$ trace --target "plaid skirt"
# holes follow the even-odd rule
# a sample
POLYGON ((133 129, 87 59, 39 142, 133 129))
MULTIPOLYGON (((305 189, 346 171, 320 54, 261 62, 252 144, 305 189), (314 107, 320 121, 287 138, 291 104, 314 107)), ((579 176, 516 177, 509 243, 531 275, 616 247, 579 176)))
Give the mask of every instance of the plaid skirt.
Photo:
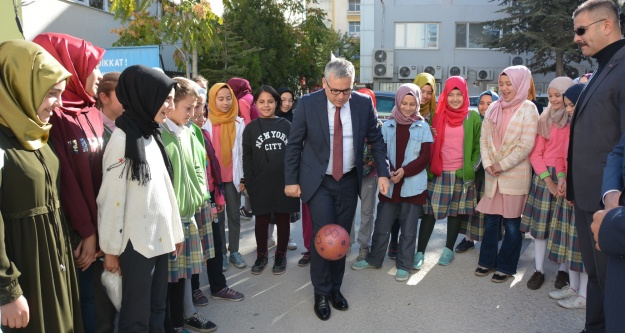
POLYGON ((191 278, 191 274, 197 274, 202 272, 202 266, 203 262, 202 249, 199 233, 195 221, 192 219, 188 220, 182 219, 183 231, 185 238, 182 252, 177 258, 171 253, 169 257, 168 268, 168 282, 176 282, 180 279, 185 278, 191 278))
MULTIPOLYGON (((459 233, 465 235, 472 240, 477 241, 481 241, 485 230, 484 223, 484 214, 475 210, 474 214, 470 214, 465 216, 461 221, 461 225, 459 233)), ((484 184, 485 184, 483 180, 475 180, 474 184, 476 189, 477 199, 478 202, 484 195, 484 184)))
POLYGON ((205 202, 203 206, 200 209, 200 211, 195 213, 195 220, 197 221, 200 235, 201 237, 202 247, 205 260, 211 259, 215 257, 215 248, 214 243, 212 221, 210 218, 210 212, 213 207, 210 202, 205 202))
POLYGON ((475 208, 477 204, 477 196, 474 182, 472 181, 465 186, 464 181, 456 177, 456 171, 443 171, 440 177, 434 176, 433 180, 428 180, 428 197, 426 205, 424 205, 424 214, 434 215, 435 219, 440 220, 449 216, 466 215, 471 215, 475 213, 475 208))
POLYGON ((575 223, 574 212, 573 207, 565 199, 561 197, 557 199, 553 216, 551 223, 549 238, 547 246, 548 254, 549 259, 558 263, 566 263, 571 271, 583 272, 584 270, 575 223))
MULTIPOLYGON (((532 180, 531 186, 522 215, 521 227, 521 231, 530 233, 535 239, 544 239, 548 238, 550 230, 550 226, 556 201, 556 197, 550 193, 544 181, 536 174, 534 174, 532 180)), ((551 179, 557 184, 557 175, 554 167, 547 167, 551 175, 551 179)))

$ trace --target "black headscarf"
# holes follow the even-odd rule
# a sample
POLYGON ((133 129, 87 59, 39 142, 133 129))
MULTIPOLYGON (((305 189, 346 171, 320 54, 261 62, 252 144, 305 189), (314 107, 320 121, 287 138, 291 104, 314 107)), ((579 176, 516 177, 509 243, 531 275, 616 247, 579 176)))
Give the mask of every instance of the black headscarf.
MULTIPOLYGON (((291 108, 287 113, 283 112, 279 109, 276 110, 276 116, 279 117, 284 118, 292 122, 293 114, 293 107, 291 107, 291 108)), ((283 93, 288 92, 291 94, 293 99, 295 98, 295 95, 292 90, 286 87, 280 87, 277 92, 280 98, 283 93)))
POLYGON ((128 179, 137 181, 142 185, 146 185, 151 179, 149 167, 146 158, 143 138, 148 139, 151 135, 157 142, 170 177, 173 182, 173 171, 170 159, 166 153, 159 129, 159 124, 153 120, 177 82, 160 71, 141 65, 134 65, 125 69, 121 74, 115 91, 118 99, 126 111, 114 121, 117 127, 123 130, 126 134, 125 160, 126 168, 129 168, 128 179))

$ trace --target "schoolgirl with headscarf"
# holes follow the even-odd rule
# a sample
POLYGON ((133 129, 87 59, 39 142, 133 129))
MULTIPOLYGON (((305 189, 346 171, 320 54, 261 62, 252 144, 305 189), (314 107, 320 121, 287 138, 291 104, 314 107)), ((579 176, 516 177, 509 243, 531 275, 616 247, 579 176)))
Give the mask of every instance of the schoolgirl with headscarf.
MULTIPOLYGON (((420 114, 430 126, 431 132, 434 138, 436 134, 435 130, 432 126, 432 120, 437 108, 436 93, 436 83, 435 79, 431 74, 424 72, 419 74, 415 77, 414 84, 420 88, 421 94, 421 99, 419 111, 420 114)), ((388 253, 389 258, 395 259, 397 248, 399 232, 399 222, 396 218, 391 231, 391 236, 389 244, 388 253)))
POLYGON ((112 134, 105 150, 103 161, 103 181, 97 200, 99 216, 98 226, 100 247, 105 254, 104 267, 109 272, 122 274, 122 300, 118 328, 120 332, 140 331, 148 327, 156 328, 164 322, 167 293, 168 259, 170 253, 180 254, 184 238, 173 185, 174 176, 171 162, 167 154, 159 130, 159 123, 163 123, 172 108, 175 82, 159 71, 140 65, 133 65, 121 72, 115 94, 126 111, 115 120, 117 128, 112 134))
POLYGON ((290 122, 292 122, 293 114, 293 108, 295 95, 291 89, 286 87, 282 87, 277 90, 277 92, 281 98, 280 109, 276 110, 276 116, 278 117, 287 119, 290 122))
MULTIPOLYGON (((462 220, 459 233, 465 236, 461 242, 456 246, 455 251, 457 253, 463 253, 475 247, 474 241, 481 241, 483 236, 484 228, 484 215, 476 210, 473 215, 467 215, 462 220)), ((478 111, 482 121, 491 104, 499 99, 498 94, 489 90, 480 93, 478 101, 478 111)), ((480 164, 475 173, 475 181, 474 181, 477 197, 478 202, 484 194, 484 184, 485 172, 480 162, 480 164)))
POLYGON ((238 106, 238 112, 239 117, 243 118, 246 126, 250 121, 259 117, 258 109, 254 103, 251 85, 248 80, 241 78, 232 78, 226 82, 230 87, 235 95, 238 106))
MULTIPOLYGON (((552 299, 558 300, 558 305, 570 309, 576 309, 586 307, 586 302, 588 275, 585 270, 582 260, 573 211, 573 207, 566 198, 567 157, 569 142, 568 131, 555 163, 558 180, 558 196, 556 200, 553 214, 550 225, 549 238, 547 245, 547 255, 550 260, 565 266, 558 271, 557 284, 560 279, 562 285, 555 285, 556 289, 548 293, 552 299)), ((576 103, 586 84, 576 84, 569 87, 562 95, 568 118, 572 117, 576 103)), ((570 130, 569 122, 562 129, 570 130)))
POLYGON ((28 41, 17 40, 0 43, 0 106, 0 190, 0 285, 0 304, 2 308, 2 320, 8 325, 1 328, 6 332, 18 331, 23 332, 83 332, 76 272, 67 228, 59 202, 60 162, 48 143, 51 125, 48 121, 53 108, 61 105, 61 96, 70 75, 51 55, 38 45, 28 41))
POLYGON ((419 108, 421 100, 421 92, 418 86, 409 83, 400 86, 396 94, 396 102, 391 114, 391 118, 382 125, 382 134, 386 144, 388 159, 391 166, 391 184, 387 195, 379 194, 380 202, 374 228, 371 250, 364 260, 357 261, 351 266, 355 270, 361 270, 366 268, 381 267, 383 262, 389 238, 389 234, 396 216, 398 216, 401 232, 396 260, 396 268, 395 281, 404 281, 408 279, 412 269, 418 225, 418 220, 427 196, 427 177, 426 168, 430 160, 430 149, 433 139, 428 124, 419 114, 419 108))
POLYGON ((529 161, 529 155, 534 145, 538 122, 538 113, 534 104, 527 100, 532 72, 524 66, 512 66, 505 69, 499 76, 500 99, 492 104, 483 121, 480 145, 482 164, 486 172, 485 194, 478 203, 476 209, 485 214, 485 230, 480 252, 479 265, 474 273, 479 276, 486 276, 491 272, 496 271, 490 281, 499 283, 507 281, 509 277, 516 273, 520 252, 522 239, 520 229, 521 216, 530 187, 531 165, 529 161), (506 230, 500 250, 498 252, 498 241, 501 222, 506 230))
POLYGON ((242 136, 245 125, 243 118, 238 117, 238 106, 236 96, 228 84, 224 83, 216 83, 209 89, 209 112, 203 128, 208 134, 215 150, 215 154, 221 167, 221 177, 225 194, 226 209, 218 214, 220 233, 221 233, 223 258, 222 267, 223 271, 228 270, 228 259, 237 267, 241 269, 247 266, 239 252, 240 220, 239 208, 241 204, 240 192, 244 181, 242 165, 242 136), (228 217, 230 258, 228 258, 225 237, 225 216, 227 212, 228 217))
MULTIPOLYGON (((101 262, 95 259, 98 255, 97 236, 97 210, 96 199, 102 180, 102 156, 104 148, 104 127, 100 112, 95 106, 95 99, 98 83, 103 78, 98 68, 105 51, 87 41, 69 35, 54 33, 44 33, 35 37, 33 41, 43 47, 69 71, 72 75, 63 94, 63 106, 56 109, 50 120, 53 127, 50 133, 55 150, 61 162, 61 202, 65 214, 77 237, 72 241, 75 252, 76 263, 79 269, 81 299, 85 328, 89 332, 95 331, 95 326, 110 325, 114 310, 109 301, 102 296, 106 295, 94 290, 94 275, 99 275, 102 270, 101 262), (94 302, 98 304, 99 310, 95 310, 94 302)), ((95 287, 102 291, 100 284, 96 283, 95 287)))
MULTIPOLYGON (((537 133, 534 147, 529 157, 534 173, 529 193, 522 216, 521 231, 530 233, 534 239, 535 271, 526 284, 529 289, 536 290, 540 288, 545 279, 544 270, 544 261, 552 217, 557 197, 559 196, 557 186, 558 179, 556 171, 556 161, 560 154, 560 148, 569 136, 569 119, 562 96, 567 89, 573 85, 573 80, 563 75, 552 80, 547 89, 550 101, 548 106, 539 117, 537 133)), ((564 273, 559 273, 560 279, 565 278, 565 265, 561 264, 560 270, 564 273)))
POLYGON ((457 76, 452 76, 446 81, 444 89, 439 99, 438 107, 433 120, 433 126, 437 134, 432 150, 430 169, 433 176, 428 182, 428 203, 425 207, 420 231, 418 247, 414 260, 414 269, 420 269, 424 259, 424 254, 436 221, 447 218, 447 240, 438 264, 443 265, 449 265, 454 258, 453 248, 458 235, 462 218, 474 214, 476 205, 475 172, 480 164, 480 152, 479 141, 481 130, 481 120, 479 114, 469 110, 469 100, 467 84, 464 78, 457 76))

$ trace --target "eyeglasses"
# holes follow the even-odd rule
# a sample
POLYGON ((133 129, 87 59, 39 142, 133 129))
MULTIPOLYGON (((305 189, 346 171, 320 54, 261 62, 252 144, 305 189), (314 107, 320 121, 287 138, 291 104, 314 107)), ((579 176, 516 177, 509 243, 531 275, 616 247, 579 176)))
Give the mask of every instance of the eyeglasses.
POLYGON ((325 82, 329 89, 331 94, 334 95, 338 95, 342 93, 344 95, 350 95, 353 89, 351 88, 346 89, 342 90, 332 89, 326 80, 325 82))
POLYGON ((596 21, 589 24, 585 26, 579 27, 575 29, 574 28, 574 32, 577 36, 581 36, 584 35, 588 27, 597 23, 607 20, 608 19, 602 19, 597 21, 596 21))

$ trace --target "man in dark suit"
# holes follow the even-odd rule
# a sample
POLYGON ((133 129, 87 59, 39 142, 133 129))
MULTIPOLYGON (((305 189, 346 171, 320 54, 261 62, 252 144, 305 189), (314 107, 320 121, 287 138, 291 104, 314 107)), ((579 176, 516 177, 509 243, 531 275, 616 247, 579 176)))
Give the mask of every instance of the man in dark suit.
MULTIPOLYGON (((389 186, 389 167, 386 161, 386 150, 370 97, 353 91, 354 66, 346 59, 338 58, 330 61, 325 68, 323 82, 324 90, 303 96, 299 101, 293 119, 285 156, 285 192, 288 196, 299 197, 308 204, 311 214, 313 239, 320 228, 328 224, 337 224, 350 231, 357 204, 357 200, 363 174, 362 165, 365 138, 371 146, 379 177, 378 184, 381 193, 386 193, 389 186)), ((330 316, 329 302, 337 310, 348 310, 348 304, 340 290, 345 269, 345 257, 336 261, 325 260, 317 253, 315 246, 311 246, 311 278, 315 295, 314 313, 322 320, 327 320, 330 316)))
MULTIPOLYGON (((605 332, 604 299, 607 258, 601 251, 596 251, 590 227, 593 214, 599 210, 602 197, 601 182, 607 157, 617 143, 625 129, 625 86, 621 82, 625 74, 625 40, 621 39, 618 9, 612 0, 590 0, 581 4, 573 13, 575 37, 574 41, 580 48, 583 55, 597 59, 598 66, 576 104, 576 109, 571 121, 570 142, 568 156, 567 199, 574 201, 575 217, 582 258, 589 277, 588 284, 585 331, 590 332, 605 332)), ((611 194, 605 198, 606 207, 614 207, 617 201, 611 194)))
POLYGON ((622 285, 625 280, 625 207, 621 206, 615 208, 610 210, 600 210, 594 214, 594 220, 591 226, 596 244, 597 249, 608 256, 608 263, 605 292, 605 304, 606 332, 622 332, 625 327, 625 287, 622 285))

